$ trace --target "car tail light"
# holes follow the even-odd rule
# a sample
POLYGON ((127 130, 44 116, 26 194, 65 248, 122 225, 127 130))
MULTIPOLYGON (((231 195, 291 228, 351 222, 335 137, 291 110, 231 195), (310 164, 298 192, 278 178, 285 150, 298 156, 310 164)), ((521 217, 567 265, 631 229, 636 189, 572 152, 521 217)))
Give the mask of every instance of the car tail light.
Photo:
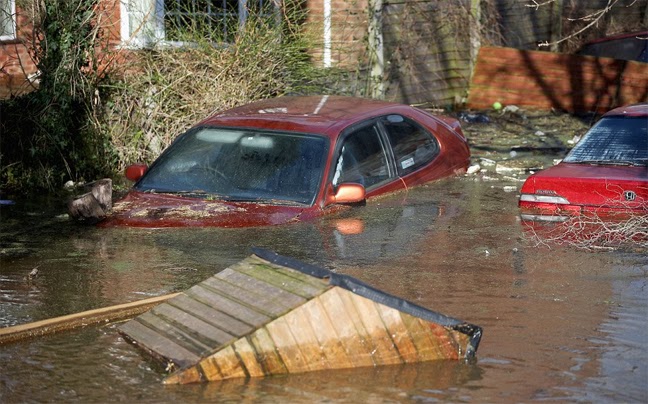
POLYGON ((571 204, 566 198, 556 195, 536 194, 521 194, 520 199, 521 202, 543 203, 560 204, 571 204))

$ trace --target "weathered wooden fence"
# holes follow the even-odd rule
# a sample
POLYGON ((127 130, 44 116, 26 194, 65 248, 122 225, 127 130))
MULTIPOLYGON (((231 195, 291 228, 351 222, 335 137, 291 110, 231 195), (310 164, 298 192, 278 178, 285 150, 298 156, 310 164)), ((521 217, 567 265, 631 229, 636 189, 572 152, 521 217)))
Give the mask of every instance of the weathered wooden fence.
POLYGON ((468 96, 468 107, 474 109, 488 109, 496 101, 506 105, 543 109, 553 109, 575 113, 592 112, 604 112, 613 107, 633 103, 648 101, 648 63, 582 56, 494 47, 481 47, 468 96))
POLYGON ((240 377, 256 377, 321 370, 410 363, 422 361, 472 358, 478 346, 482 331, 480 327, 431 311, 373 288, 357 280, 266 251, 256 249, 254 255, 224 270, 146 313, 120 326, 119 330, 126 338, 167 365, 167 370, 177 370, 164 380, 169 384, 211 381, 240 377))

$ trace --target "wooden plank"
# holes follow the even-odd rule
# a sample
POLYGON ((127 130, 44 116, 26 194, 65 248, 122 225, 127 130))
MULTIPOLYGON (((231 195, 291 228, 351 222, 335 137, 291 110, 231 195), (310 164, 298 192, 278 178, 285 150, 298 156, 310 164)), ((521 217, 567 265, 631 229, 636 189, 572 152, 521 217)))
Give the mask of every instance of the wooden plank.
POLYGON ((337 288, 333 288, 318 297, 326 311, 329 318, 334 320, 331 323, 339 339, 340 343, 348 353, 353 364, 358 367, 363 366, 370 366, 374 365, 372 354, 374 347, 372 343, 368 340, 369 337, 361 322, 359 315, 348 299, 346 305, 340 294, 343 289, 337 288))
MULTIPOLYGON (((158 316, 148 311, 132 321, 138 322, 150 329, 155 331, 163 337, 175 341, 177 345, 183 346, 187 350, 199 356, 210 351, 211 347, 210 344, 204 342, 184 330, 177 327, 165 319, 158 316)), ((170 355, 169 359, 174 361, 174 357, 170 355)))
POLYGON ((197 366, 191 366, 193 367, 183 369, 172 374, 163 381, 164 384, 181 384, 196 383, 200 382, 205 381, 197 366))
POLYGON ((324 368, 350 368, 355 366, 349 355, 343 346, 333 324, 333 320, 328 315, 319 296, 305 304, 300 308, 308 321, 323 355, 323 360, 328 361, 324 368))
POLYGON ((209 324, 196 317, 169 304, 163 304, 150 311, 157 316, 164 316, 168 322, 180 327, 188 334, 203 342, 209 347, 216 347, 225 344, 234 340, 235 336, 209 324))
POLYGON ((168 303, 184 311, 189 312, 193 315, 202 320, 233 335, 240 337, 254 330, 252 326, 236 319, 218 310, 199 301, 193 299, 186 295, 182 294, 168 301, 168 303))
POLYGON ((173 363, 179 367, 190 366, 198 361, 199 356, 194 353, 175 343, 176 342, 162 336, 154 330, 149 328, 137 321, 133 320, 121 325, 119 330, 133 340, 140 346, 152 353, 159 359, 164 359, 173 357, 173 363))
POLYGON ((416 347, 420 360, 430 360, 445 359, 443 353, 439 348, 439 347, 430 337, 430 333, 426 323, 420 319, 404 313, 401 313, 403 323, 408 330, 413 342, 416 347))
POLYGON ((250 290, 239 287, 220 278, 211 278, 201 283, 202 287, 231 301, 239 304, 257 312, 261 313, 267 317, 274 318, 286 312, 287 308, 279 302, 274 302, 266 297, 255 294, 250 290))
POLYGON ((211 381, 228 379, 233 378, 247 377, 248 376, 242 364, 231 346, 227 346, 201 362, 201 367, 207 379, 211 381), (217 368, 217 372, 208 368, 211 366, 217 368))
MULTIPOLYGON (((262 307, 273 316, 281 315, 288 310, 304 303, 306 299, 298 295, 284 289, 239 272, 231 270, 225 270, 218 274, 218 279, 228 283, 228 284, 219 283, 215 286, 229 295, 238 297, 242 295, 246 298, 245 302, 249 304, 253 303, 257 306, 262 307)), ((211 286, 216 278, 212 278, 205 283, 211 286)))
POLYGON ((199 284, 193 287, 186 292, 188 296, 194 299, 216 308, 220 311, 240 321, 255 327, 263 325, 272 319, 268 316, 249 307, 233 301, 215 293, 199 284))
POLYGON ((295 279, 299 281, 310 285, 319 290, 328 286, 327 280, 323 280, 292 268, 272 263, 264 259, 257 256, 253 256, 248 265, 237 269, 244 273, 250 275, 250 271, 256 272, 257 271, 266 271, 270 270, 274 273, 279 273, 295 279))
MULTIPOLYGON (((289 307, 295 307, 305 302, 305 298, 288 290, 285 285, 278 286, 258 279, 243 272, 231 271, 222 275, 223 279, 229 282, 235 283, 239 285, 245 285, 245 288, 248 289, 263 298, 270 300, 277 300, 283 302, 283 305, 289 307)), ((266 272, 271 270, 265 269, 266 272)))
POLYGON ((409 334, 409 332, 402 321, 401 314, 398 310, 380 304, 376 304, 378 312, 388 332, 402 359, 406 363, 413 363, 419 361, 418 352, 409 334))
POLYGON ((214 381, 223 379, 223 375, 220 371, 218 363, 215 359, 211 358, 207 358, 203 360, 198 364, 200 372, 207 381, 214 381))
POLYGON ((329 362, 324 353, 321 349, 317 338, 311 326, 308 318, 308 314, 304 311, 302 306, 282 317, 287 325, 303 357, 303 360, 309 370, 316 370, 329 369, 329 362))
POLYGON ((297 271, 284 268, 278 269, 275 271, 269 271, 264 268, 265 264, 258 264, 260 265, 243 268, 237 268, 238 271, 274 286, 287 290, 294 294, 298 295, 304 298, 309 299, 320 294, 321 292, 329 287, 327 282, 320 281, 315 278, 297 271))
POLYGON ((289 373, 297 373, 309 371, 310 367, 306 360, 305 355, 301 352, 301 348, 295 339, 284 316, 269 323, 265 327, 284 365, 289 373))
POLYGON ((259 361, 259 363, 262 367, 264 374, 283 374, 288 373, 288 369, 281 358, 269 334, 267 329, 265 327, 260 328, 249 337, 249 342, 255 351, 259 361))
MULTIPOLYGON (((500 82, 507 85, 502 88, 493 88, 493 81, 498 81, 498 78, 491 76, 491 81, 487 81, 486 77, 482 76, 481 80, 484 80, 483 87, 487 89, 493 89, 499 91, 511 92, 520 90, 541 92, 546 94, 546 90, 550 90, 552 94, 561 93, 589 94, 598 93, 604 90, 615 92, 620 83, 615 79, 608 80, 599 76, 590 78, 586 78, 575 80, 567 80, 565 76, 557 77, 544 76, 540 78, 532 78, 521 76, 512 76, 507 79, 501 78, 500 82)), ((475 89, 480 87, 479 79, 474 79, 475 89)))
POLYGON ((439 347, 439 348, 443 353, 444 357, 452 359, 459 359, 459 348, 456 344, 454 339, 450 334, 455 333, 438 324, 432 323, 427 323, 427 327, 431 330, 431 338, 439 347))
POLYGON ((233 345, 234 350, 240 359, 242 363, 246 370, 247 375, 251 377, 259 377, 265 375, 263 368, 259 362, 257 356, 255 348, 251 345, 247 338, 244 337, 236 341, 233 345))
POLYGON ((119 305, 96 309, 20 325, 2 328, 0 328, 0 345, 25 339, 74 329, 100 323, 104 323, 134 317, 171 298, 178 296, 178 292, 166 295, 119 305))
POLYGON ((361 320, 371 339, 376 346, 374 357, 377 364, 399 364, 404 362, 399 354, 397 349, 392 340, 378 312, 375 301, 350 293, 349 292, 353 304, 357 309, 360 314, 361 320))

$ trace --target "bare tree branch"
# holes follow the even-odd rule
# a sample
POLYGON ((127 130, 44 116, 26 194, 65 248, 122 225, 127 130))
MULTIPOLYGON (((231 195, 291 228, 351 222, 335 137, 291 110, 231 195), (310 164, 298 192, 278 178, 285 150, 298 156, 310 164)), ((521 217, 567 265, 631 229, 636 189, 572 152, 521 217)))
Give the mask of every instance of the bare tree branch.
MULTIPOLYGON (((563 42, 575 37, 588 29, 594 25, 617 4, 619 0, 608 0, 607 4, 604 8, 593 13, 588 15, 577 18, 570 18, 569 21, 590 21, 588 24, 579 30, 567 36, 556 41, 550 42, 547 41, 539 43, 538 46, 543 47, 556 45, 563 42)), ((539 4, 533 0, 539 6, 547 4, 555 0, 550 0, 545 3, 539 4)), ((534 7, 533 5, 529 5, 527 6, 534 7)))

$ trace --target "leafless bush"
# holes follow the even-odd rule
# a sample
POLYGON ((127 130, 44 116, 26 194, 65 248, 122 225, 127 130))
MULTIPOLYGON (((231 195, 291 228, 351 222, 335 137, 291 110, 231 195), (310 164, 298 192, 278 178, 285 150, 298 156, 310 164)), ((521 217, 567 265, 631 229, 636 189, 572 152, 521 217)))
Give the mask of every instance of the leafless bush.
MULTIPOLYGON (((221 42, 217 44, 198 33, 185 42, 185 46, 173 48, 168 46, 134 53, 129 60, 129 68, 119 83, 114 83, 107 114, 108 130, 118 155, 118 169, 135 162, 150 162, 179 134, 198 121, 213 112, 256 100, 280 95, 311 92, 320 85, 324 73, 314 68, 305 51, 310 38, 289 24, 292 18, 286 17, 282 24, 250 16, 244 26, 237 27, 235 35, 226 43, 221 42)), ((334 73, 329 69, 327 80, 334 73)))

